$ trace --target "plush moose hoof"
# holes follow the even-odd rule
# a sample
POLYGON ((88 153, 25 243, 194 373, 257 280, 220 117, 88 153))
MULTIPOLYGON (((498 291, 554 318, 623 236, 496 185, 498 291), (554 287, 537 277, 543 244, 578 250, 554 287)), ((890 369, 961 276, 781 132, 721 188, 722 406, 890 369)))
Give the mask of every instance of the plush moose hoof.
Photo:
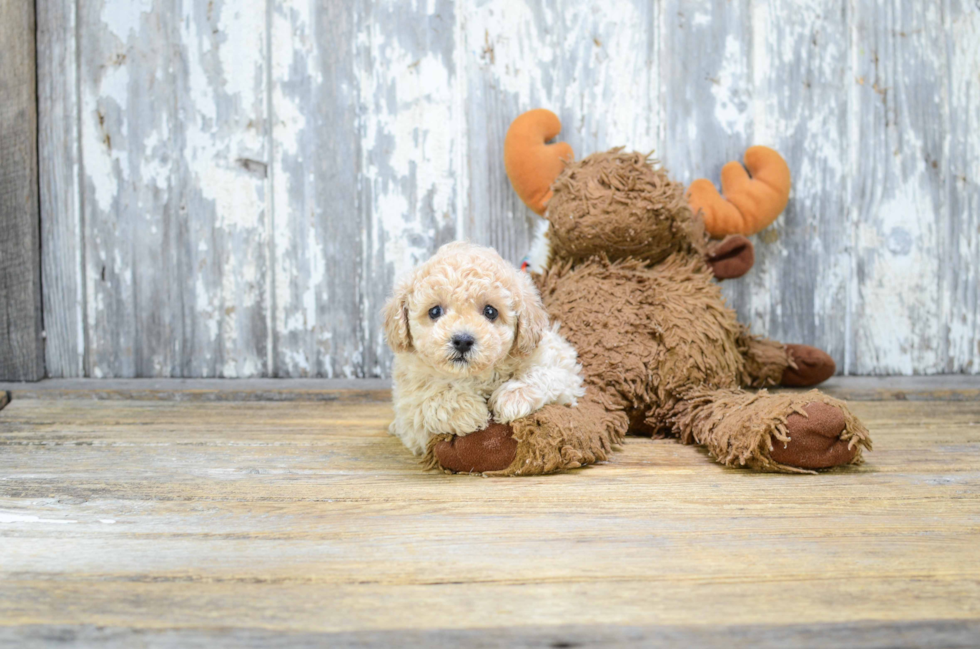
POLYGON ((845 427, 845 418, 838 408, 819 402, 811 402, 802 407, 809 417, 794 413, 788 416, 786 421, 787 431, 790 441, 785 443, 773 438, 773 448, 769 457, 781 464, 806 469, 824 469, 847 464, 854 460, 859 450, 857 444, 849 449, 849 442, 839 438, 845 427))
POLYGON ((821 383, 834 375, 836 368, 834 360, 825 352, 817 348, 805 345, 787 344, 786 349, 798 368, 787 367, 784 371, 781 380, 781 385, 791 387, 807 387, 821 383))
POLYGON ((513 461, 516 456, 518 443, 513 437, 510 425, 493 422, 483 429, 464 436, 454 436, 446 441, 438 442, 433 449, 434 454, 440 465, 444 468, 457 473, 481 473, 506 469, 513 461))

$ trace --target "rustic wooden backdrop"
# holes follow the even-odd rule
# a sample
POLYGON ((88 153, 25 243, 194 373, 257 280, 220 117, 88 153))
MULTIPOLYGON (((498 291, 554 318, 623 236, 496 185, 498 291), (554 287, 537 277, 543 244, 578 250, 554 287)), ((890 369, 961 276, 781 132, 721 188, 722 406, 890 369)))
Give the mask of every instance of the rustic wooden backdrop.
POLYGON ((40 261, 38 185, 35 37, 35 13, 33 0, 19 0, 15 2, 0 1, 0 380, 36 380, 44 376, 44 356, 40 261))
POLYGON ((509 189, 501 164, 502 138, 511 119, 528 107, 551 107, 565 123, 563 136, 582 155, 618 144, 657 153, 679 179, 716 178, 722 164, 756 142, 782 150, 796 178, 791 205, 775 226, 756 237, 757 264, 751 275, 725 287, 744 320, 773 337, 822 346, 851 374, 980 372, 980 7, 965 0, 482 1, 154 0, 37 0, 39 148, 44 325, 47 373, 52 376, 384 376, 389 363, 377 316, 393 277, 447 241, 463 237, 493 245, 515 262, 527 249, 531 218, 509 189))

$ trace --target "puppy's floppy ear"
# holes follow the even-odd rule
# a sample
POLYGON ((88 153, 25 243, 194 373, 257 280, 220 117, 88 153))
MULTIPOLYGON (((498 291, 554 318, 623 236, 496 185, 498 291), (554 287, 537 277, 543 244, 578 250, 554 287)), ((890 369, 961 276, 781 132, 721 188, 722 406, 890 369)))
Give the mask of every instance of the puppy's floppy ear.
POLYGON ((398 353, 410 352, 413 348, 409 326, 407 300, 410 287, 410 281, 401 281, 396 286, 392 296, 385 305, 383 312, 384 321, 383 326, 386 339, 393 352, 398 353))
POLYGON ((548 316, 542 305, 539 295, 528 273, 524 272, 517 272, 514 287, 514 308, 517 320, 514 345, 512 352, 518 356, 528 356, 535 350, 548 325, 548 316))

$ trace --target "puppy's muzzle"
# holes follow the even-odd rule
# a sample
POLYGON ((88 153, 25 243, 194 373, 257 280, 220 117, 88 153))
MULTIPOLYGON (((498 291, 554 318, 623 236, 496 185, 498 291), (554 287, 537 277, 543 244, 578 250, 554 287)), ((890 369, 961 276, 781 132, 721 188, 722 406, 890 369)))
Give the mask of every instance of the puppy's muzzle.
POLYGON ((450 341, 450 344, 454 351, 453 360, 464 360, 466 355, 474 346, 476 342, 474 337, 467 333, 461 333, 453 336, 450 341))

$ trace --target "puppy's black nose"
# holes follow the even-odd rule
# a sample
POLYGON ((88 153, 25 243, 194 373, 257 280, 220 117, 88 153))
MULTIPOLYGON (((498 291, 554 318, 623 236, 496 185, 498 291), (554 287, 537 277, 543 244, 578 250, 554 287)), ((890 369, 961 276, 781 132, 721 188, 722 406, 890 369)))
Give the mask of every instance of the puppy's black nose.
POLYGON ((451 343, 455 350, 463 354, 467 353, 475 344, 475 340, 473 336, 467 333, 453 335, 451 343))

